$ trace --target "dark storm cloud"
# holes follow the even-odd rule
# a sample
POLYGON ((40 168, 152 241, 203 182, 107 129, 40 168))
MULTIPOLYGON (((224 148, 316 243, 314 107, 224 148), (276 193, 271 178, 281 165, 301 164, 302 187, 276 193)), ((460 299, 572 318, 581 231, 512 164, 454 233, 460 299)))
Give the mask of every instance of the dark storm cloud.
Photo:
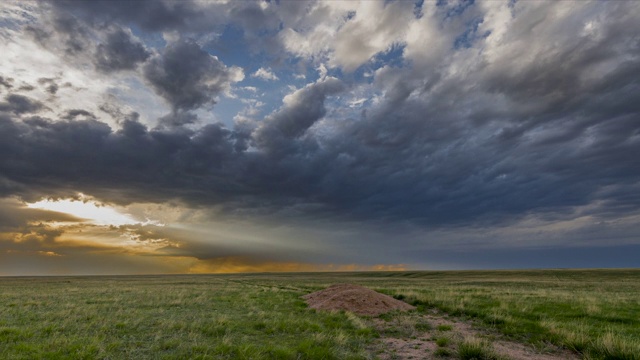
POLYGON ((21 95, 15 94, 11 94, 6 96, 4 102, 0 102, 0 111, 8 112, 12 112, 16 114, 32 113, 40 110, 44 108, 44 105, 40 102, 31 98, 21 95))
POLYGON ((136 28, 148 33, 156 33, 170 31, 185 37, 196 37, 206 33, 222 31, 225 25, 232 23, 242 27, 245 38, 252 48, 281 56, 277 50, 282 47, 276 40, 275 36, 264 37, 264 31, 277 32, 282 21, 274 10, 274 4, 268 7, 263 7, 257 2, 246 1, 222 3, 187 0, 180 1, 164 0, 115 1, 109 0, 84 1, 50 1, 50 5, 56 13, 71 14, 85 20, 92 27, 101 28, 117 23, 136 28))
MULTIPOLYGON (((197 131, 181 129, 149 129, 134 120, 125 120, 117 131, 95 120, 49 122, 39 118, 28 118, 22 121, 5 117, 0 121, 3 158, 0 169, 9 182, 23 186, 3 187, 3 195, 16 194, 27 198, 51 194, 69 194, 80 191, 121 203, 180 199, 192 205, 225 204, 237 211, 250 210, 270 212, 290 209, 285 214, 328 215, 346 218, 401 220, 406 219, 420 223, 445 224, 479 221, 501 221, 531 212, 552 210, 562 217, 562 208, 587 204, 597 200, 606 200, 609 212, 639 205, 624 192, 601 192, 603 188, 624 186, 637 190, 640 171, 634 154, 640 153, 637 118, 633 107, 622 106, 606 115, 595 113, 581 135, 540 147, 533 141, 508 146, 491 136, 476 139, 478 145, 466 142, 478 128, 447 129, 446 125, 452 115, 417 116, 428 111, 420 103, 406 102, 393 117, 373 115, 347 124, 340 134, 328 139, 318 139, 305 132, 325 114, 324 102, 327 96, 341 90, 343 86, 338 80, 327 80, 300 90, 283 109, 268 118, 252 137, 259 152, 247 152, 237 145, 242 136, 220 125, 208 125, 197 131)), ((612 89, 628 101, 637 100, 623 89, 612 89)), ((563 124, 573 113, 562 113, 557 120, 563 124)))
POLYGON ((132 35, 121 28, 117 28, 106 35, 106 41, 97 47, 95 58, 95 65, 98 70, 109 73, 110 72, 122 70, 134 70, 138 64, 143 62, 151 55, 142 43, 133 39, 132 35))
MULTIPOLYGON (((136 28, 148 33, 172 32, 186 38, 194 37, 213 32, 221 32, 227 24, 235 24, 242 28, 244 37, 250 47, 257 52, 266 52, 274 56, 284 56, 281 52, 282 46, 276 36, 265 36, 265 31, 275 35, 280 28, 282 21, 279 11, 286 17, 299 15, 308 3, 298 1, 281 6, 273 3, 266 7, 261 6, 260 2, 242 1, 223 3, 189 0, 178 1, 162 0, 115 1, 111 0, 83 1, 50 1, 50 5, 56 13, 71 14, 85 20, 92 27, 103 28, 116 23, 136 28)), ((219 48, 225 48, 230 44, 215 44, 219 48)))
POLYGON ((287 151, 286 146, 291 145, 293 140, 303 135, 309 128, 326 114, 325 101, 328 96, 341 92, 345 89, 345 85, 339 80, 335 78, 330 78, 311 84, 291 95, 282 109, 267 118, 256 132, 254 138, 257 146, 271 152, 276 152, 287 151))
POLYGON ((178 41, 168 44, 161 54, 150 59, 143 67, 144 76, 156 93, 164 98, 171 106, 174 111, 186 111, 196 109, 206 104, 215 104, 214 98, 228 87, 233 78, 233 70, 229 69, 220 61, 205 51, 197 44, 191 41, 183 40, 178 41))
POLYGON ((94 23, 101 24, 115 22, 123 22, 135 24, 147 31, 184 30, 200 31, 212 28, 211 20, 216 19, 215 14, 205 11, 194 1, 188 0, 178 1, 162 0, 158 1, 152 0, 127 1, 119 0, 77 1, 72 0, 64 1, 51 1, 50 3, 54 8, 62 13, 69 12, 83 17, 94 23))
MULTIPOLYGON (((181 129, 169 131, 151 130, 133 120, 123 120, 121 129, 114 132, 106 124, 93 120, 62 120, 53 122, 37 117, 26 118, 22 121, 13 120, 4 116, 0 120, 0 150, 4 155, 1 160, 0 171, 5 178, 0 184, 0 192, 7 196, 15 192, 28 198, 32 197, 23 186, 29 184, 36 196, 43 195, 70 194, 72 188, 85 188, 90 194, 103 187, 104 194, 113 193, 114 199, 128 203, 127 198, 137 193, 131 200, 155 201, 155 194, 165 199, 182 197, 195 199, 207 192, 206 188, 232 189, 233 178, 225 179, 226 171, 234 171, 232 161, 235 152, 229 131, 217 125, 207 125, 196 133, 181 129), (150 192, 135 190, 139 184, 148 184, 150 192), (73 178, 66 186, 62 179, 73 178), (166 197, 160 194, 170 189, 166 197), (38 174, 50 174, 42 178, 38 174)), ((215 194, 211 192, 209 202, 214 198, 228 197, 225 193, 215 194)))
MULTIPOLYGON (((156 202, 178 199, 191 206, 216 205, 231 216, 259 213, 295 217, 413 223, 431 226, 506 224, 536 213, 550 220, 576 217, 575 207, 594 205, 599 216, 624 215, 640 211, 640 200, 628 194, 640 192, 640 106, 640 57, 637 38, 639 25, 623 15, 630 3, 612 5, 597 37, 581 37, 576 29, 561 30, 572 34, 558 37, 551 50, 536 32, 522 42, 527 48, 508 49, 517 57, 475 58, 481 38, 443 55, 443 64, 455 60, 454 55, 470 60, 458 66, 466 71, 416 66, 386 67, 376 72, 376 85, 383 94, 360 116, 347 118, 328 112, 327 100, 346 94, 347 85, 331 76, 289 94, 281 108, 258 122, 254 130, 211 124, 195 130, 180 125, 195 123, 194 110, 209 104, 233 82, 233 71, 192 41, 181 38, 170 42, 162 51, 148 58, 141 68, 144 77, 153 90, 170 104, 172 112, 160 119, 161 127, 150 129, 111 105, 101 108, 121 121, 115 130, 76 108, 55 121, 23 115, 43 107, 25 97, 6 99, 0 121, 0 172, 0 194, 33 199, 51 194, 62 196, 82 191, 103 200, 121 203, 156 202)), ((192 2, 134 2, 126 14, 123 2, 53 2, 53 6, 65 8, 93 21, 113 19, 135 23, 148 30, 195 29, 205 15, 194 13, 192 2), (194 15, 194 25, 183 22, 187 15, 194 15)), ((143 62, 142 47, 137 58, 122 57, 125 64, 143 62)), ((264 21, 256 8, 242 15, 264 21)), ((137 48, 129 33, 124 41, 137 48)), ((115 49, 127 48, 116 40, 115 49)))
MULTIPOLYGON (((279 19, 269 10, 261 6, 259 2, 244 1, 227 3, 206 2, 191 0, 174 1, 170 0, 139 0, 134 2, 122 0, 99 0, 89 1, 57 0, 49 3, 57 11, 64 13, 70 13, 86 19, 93 24, 99 26, 116 22, 131 25, 135 25, 145 31, 153 32, 172 31, 191 33, 200 33, 213 30, 230 21, 236 22, 249 32, 258 32, 268 28, 273 28, 277 29, 280 24, 279 19)), ((286 8, 296 9, 304 6, 301 1, 294 4, 287 4, 286 8)))
POLYGON ((158 123, 162 126, 167 126, 171 127, 176 126, 180 126, 197 123, 198 117, 196 114, 186 111, 175 110, 170 113, 159 118, 158 123))

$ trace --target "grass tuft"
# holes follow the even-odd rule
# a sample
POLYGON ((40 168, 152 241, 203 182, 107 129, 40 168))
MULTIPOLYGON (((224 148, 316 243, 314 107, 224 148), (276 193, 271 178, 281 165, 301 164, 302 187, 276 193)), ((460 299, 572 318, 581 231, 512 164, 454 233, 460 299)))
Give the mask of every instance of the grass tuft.
POLYGON ((451 342, 451 339, 448 337, 440 337, 436 339, 436 345, 440 347, 444 347, 448 346, 451 342))
POLYGON ((501 360, 500 358, 494 351, 489 343, 475 338, 471 338, 463 341, 458 347, 458 355, 459 359, 464 360, 501 360))
POLYGON ((453 353, 450 349, 444 348, 439 348, 434 351, 434 355, 437 357, 449 357, 453 355, 453 353))
POLYGON ((420 321, 415 324, 415 330, 420 331, 427 331, 432 330, 432 325, 429 323, 425 321, 420 321))

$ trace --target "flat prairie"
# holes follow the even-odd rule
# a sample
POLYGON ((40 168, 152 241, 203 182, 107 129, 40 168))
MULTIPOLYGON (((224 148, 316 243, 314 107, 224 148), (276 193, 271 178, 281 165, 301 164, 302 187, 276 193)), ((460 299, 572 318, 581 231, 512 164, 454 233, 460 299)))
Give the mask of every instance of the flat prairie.
POLYGON ((47 277, 0 277, 0 359, 437 359, 640 359, 640 270, 594 270, 356 272, 350 273, 290 273, 202 275, 47 277), (308 308, 302 296, 335 284, 358 284, 415 305, 416 309, 407 312, 395 311, 377 316, 365 316, 346 311, 322 311, 308 308))

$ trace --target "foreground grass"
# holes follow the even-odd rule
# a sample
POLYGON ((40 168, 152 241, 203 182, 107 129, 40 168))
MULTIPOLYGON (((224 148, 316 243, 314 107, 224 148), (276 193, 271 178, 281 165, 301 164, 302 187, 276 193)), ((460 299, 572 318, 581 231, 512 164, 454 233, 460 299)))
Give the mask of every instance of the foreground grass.
POLYGON ((124 277, 0 279, 0 359, 94 359, 99 358, 122 359, 256 359, 260 358, 281 359, 364 359, 369 357, 364 347, 372 335, 371 330, 355 327, 345 314, 318 313, 307 309, 296 291, 272 287, 266 287, 210 276, 174 276, 170 277, 124 277))
POLYGON ((542 270, 538 271, 501 271, 390 273, 388 279, 375 281, 376 287, 422 308, 436 308, 453 315, 478 319, 486 326, 493 328, 512 338, 531 343, 541 348, 550 343, 568 348, 588 359, 625 360, 640 360, 640 270, 542 270))
MULTIPOLYGON (((170 276, 142 277, 0 278, 0 359, 93 359, 97 358, 212 359, 365 359, 373 357, 367 349, 377 334, 360 319, 350 314, 316 312, 305 307, 299 296, 335 283, 349 282, 367 286, 403 299, 418 306, 420 312, 435 308, 452 315, 476 319, 482 324, 515 339, 531 343, 542 348, 551 343, 571 349, 586 359, 640 359, 640 270, 548 270, 540 271, 412 272, 388 273, 346 273, 170 276)), ((469 352, 479 346, 469 343, 469 352)))
POLYGON ((494 329, 516 340, 529 343, 543 350, 549 343, 570 349, 585 359, 618 360, 640 360, 640 274, 640 269, 620 270, 596 270, 471 271, 378 272, 366 273, 320 274, 305 278, 304 283, 297 280, 299 275, 281 275, 268 280, 275 283, 286 281, 291 284, 306 283, 306 291, 315 290, 337 282, 350 282, 360 284, 397 297, 418 306, 420 312, 433 307, 451 315, 479 320, 483 326, 494 329))

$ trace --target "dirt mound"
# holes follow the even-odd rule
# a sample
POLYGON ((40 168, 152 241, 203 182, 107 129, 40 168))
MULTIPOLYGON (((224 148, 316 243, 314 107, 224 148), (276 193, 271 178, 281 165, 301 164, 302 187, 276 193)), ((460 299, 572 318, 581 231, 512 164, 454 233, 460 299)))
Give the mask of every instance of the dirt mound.
POLYGON ((389 312, 393 310, 399 310, 403 311, 415 309, 416 308, 406 303, 391 297, 361 286, 349 284, 335 284, 323 290, 303 296, 310 308, 325 310, 343 310, 355 313, 361 315, 370 315, 375 316, 389 312))

